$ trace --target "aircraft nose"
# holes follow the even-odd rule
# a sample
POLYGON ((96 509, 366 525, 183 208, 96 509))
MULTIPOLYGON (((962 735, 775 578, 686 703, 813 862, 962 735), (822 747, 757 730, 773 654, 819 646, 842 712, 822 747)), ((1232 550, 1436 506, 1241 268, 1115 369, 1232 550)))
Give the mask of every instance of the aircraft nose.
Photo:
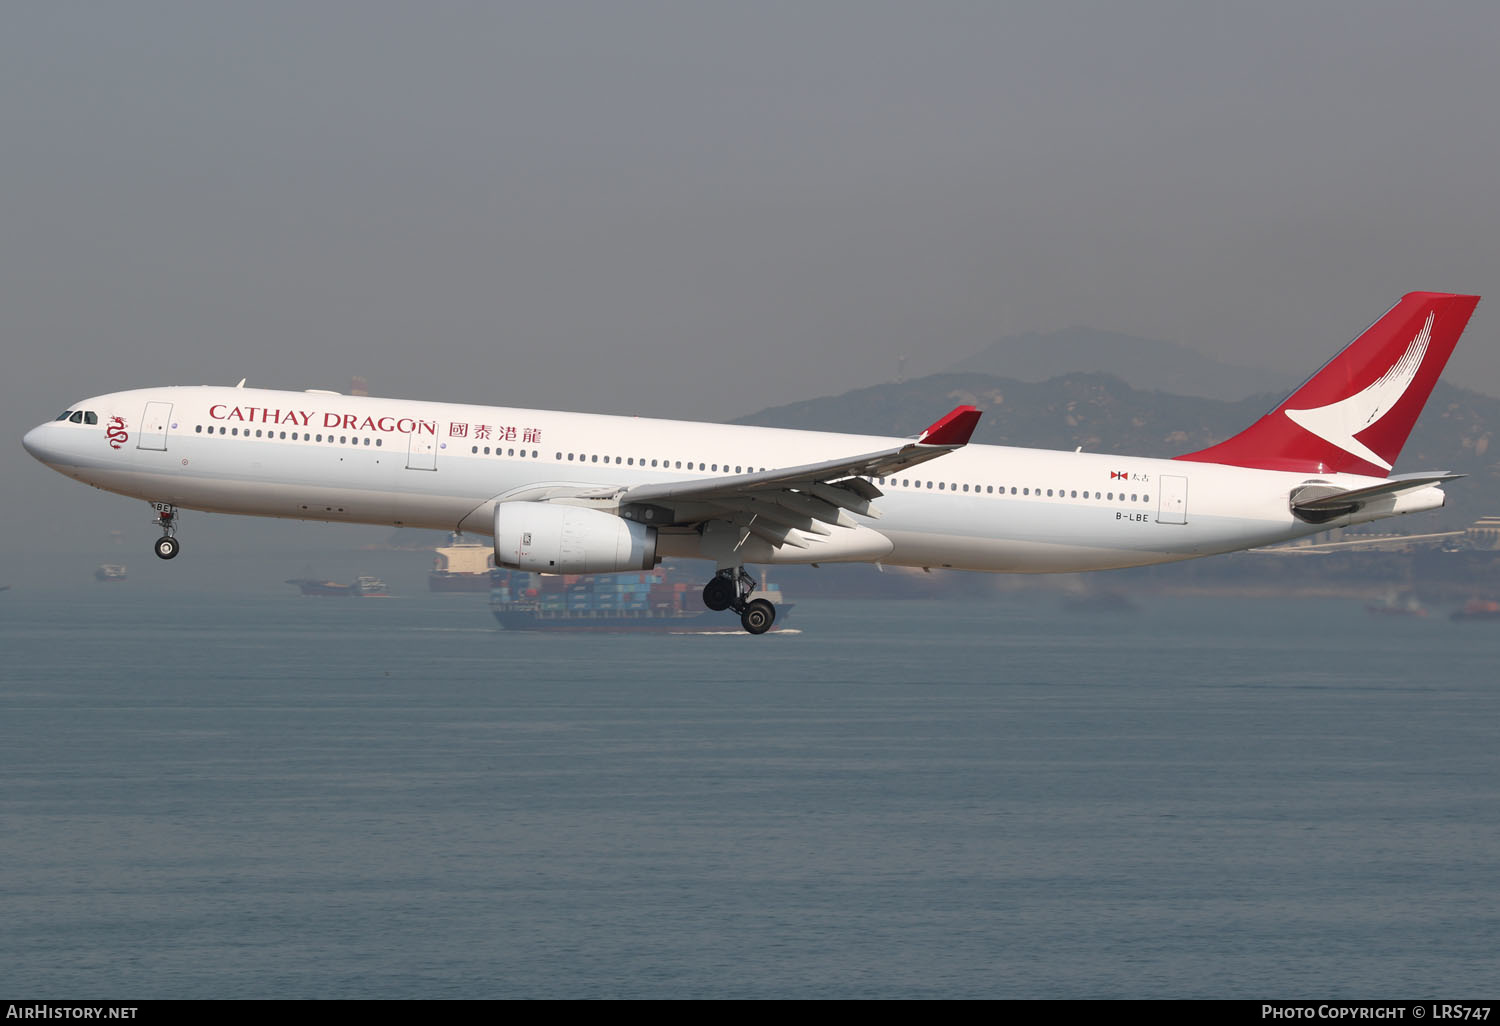
POLYGON ((49 428, 49 424, 42 424, 31 429, 23 436, 23 446, 30 455, 42 462, 49 462, 50 451, 46 443, 46 436, 49 428))

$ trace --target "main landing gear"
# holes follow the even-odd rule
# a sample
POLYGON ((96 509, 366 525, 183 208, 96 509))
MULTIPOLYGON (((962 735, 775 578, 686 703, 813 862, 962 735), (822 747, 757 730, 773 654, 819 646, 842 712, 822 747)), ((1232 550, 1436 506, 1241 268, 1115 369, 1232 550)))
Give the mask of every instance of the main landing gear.
POLYGON ((164 534, 155 542, 155 553, 160 559, 167 560, 174 558, 181 547, 175 537, 177 518, 177 507, 163 503, 152 503, 159 516, 152 523, 161 528, 164 534))
POLYGON ((755 581, 742 566, 720 569, 703 590, 703 603, 711 610, 718 611, 730 609, 740 614, 741 622, 745 630, 753 636, 768 632, 774 623, 776 612, 774 604, 765 599, 749 599, 755 588, 755 581))

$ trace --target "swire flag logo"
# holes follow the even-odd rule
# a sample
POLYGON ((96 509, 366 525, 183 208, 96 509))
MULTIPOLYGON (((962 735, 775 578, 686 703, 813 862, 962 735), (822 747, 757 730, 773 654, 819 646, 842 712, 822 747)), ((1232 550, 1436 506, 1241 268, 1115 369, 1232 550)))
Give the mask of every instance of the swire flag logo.
POLYGON ((128 441, 129 435, 125 428, 125 420, 119 416, 113 416, 105 432, 109 443, 113 449, 118 450, 128 441))
POLYGON ((1111 480, 1128 480, 1129 478, 1128 472, 1112 471, 1110 475, 1111 480))

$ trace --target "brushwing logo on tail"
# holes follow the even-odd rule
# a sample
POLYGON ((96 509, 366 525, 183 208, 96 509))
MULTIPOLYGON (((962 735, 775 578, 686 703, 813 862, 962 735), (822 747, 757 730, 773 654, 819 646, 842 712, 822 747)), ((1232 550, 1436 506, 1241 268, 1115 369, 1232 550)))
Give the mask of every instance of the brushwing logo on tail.
POLYGON ((1436 311, 1428 314, 1423 327, 1413 339, 1400 359, 1377 380, 1356 394, 1334 403, 1312 409, 1285 409, 1285 414, 1302 428, 1353 455, 1388 471, 1392 469, 1392 465, 1354 437, 1384 417, 1399 401, 1415 378, 1428 348, 1436 311))

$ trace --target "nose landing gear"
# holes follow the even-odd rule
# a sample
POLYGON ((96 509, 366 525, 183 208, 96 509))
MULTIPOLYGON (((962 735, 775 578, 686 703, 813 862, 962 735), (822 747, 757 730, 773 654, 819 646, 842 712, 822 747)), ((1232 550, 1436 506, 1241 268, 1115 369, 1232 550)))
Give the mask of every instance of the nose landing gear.
POLYGON ((157 511, 158 515, 153 524, 161 528, 164 534, 155 542, 155 555, 164 560, 172 559, 178 554, 180 546, 175 537, 177 518, 177 507, 164 503, 152 503, 153 508, 157 511))
POLYGON ((774 623, 776 612, 774 604, 765 599, 749 599, 755 588, 755 581, 742 566, 723 568, 708 582, 703 591, 703 603, 711 610, 717 611, 730 609, 740 614, 741 622, 745 630, 752 635, 762 634, 770 630, 774 623))

